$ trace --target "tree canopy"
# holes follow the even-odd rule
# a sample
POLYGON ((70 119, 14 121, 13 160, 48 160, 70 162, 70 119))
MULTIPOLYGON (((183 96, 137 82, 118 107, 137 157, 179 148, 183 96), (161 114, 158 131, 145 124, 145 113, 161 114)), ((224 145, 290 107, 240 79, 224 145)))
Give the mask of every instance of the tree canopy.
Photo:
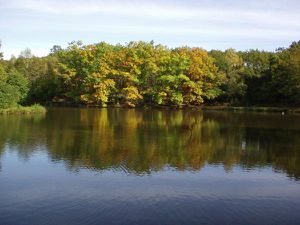
POLYGON ((17 58, 13 57, 9 60, 3 60, 0 52, 0 107, 8 107, 17 103, 46 103, 77 104, 103 106, 110 105, 121 105, 133 107, 141 105, 168 105, 177 106, 192 105, 196 106, 207 103, 221 104, 226 103, 239 105, 262 104, 289 104, 296 105, 300 104, 300 42, 293 42, 289 48, 280 48, 275 52, 269 52, 256 50, 240 51, 229 49, 224 51, 216 50, 207 51, 201 48, 182 47, 173 49, 151 42, 131 42, 126 45, 113 45, 103 42, 86 46, 79 42, 71 42, 67 48, 54 45, 47 57, 35 57, 29 49, 25 49, 17 58))

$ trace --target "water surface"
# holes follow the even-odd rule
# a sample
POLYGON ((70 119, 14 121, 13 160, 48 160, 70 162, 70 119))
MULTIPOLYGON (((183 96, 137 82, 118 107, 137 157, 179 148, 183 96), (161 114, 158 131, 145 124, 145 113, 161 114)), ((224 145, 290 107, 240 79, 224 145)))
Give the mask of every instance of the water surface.
POLYGON ((300 116, 272 114, 220 112, 201 112, 197 110, 153 110, 107 109, 69 109, 60 108, 49 110, 47 114, 42 116, 0 116, 0 225, 63 225, 67 224, 78 225, 102 224, 109 225, 148 225, 157 224, 168 225, 219 224, 226 225, 237 224, 246 225, 250 224, 295 225, 300 223, 300 116))

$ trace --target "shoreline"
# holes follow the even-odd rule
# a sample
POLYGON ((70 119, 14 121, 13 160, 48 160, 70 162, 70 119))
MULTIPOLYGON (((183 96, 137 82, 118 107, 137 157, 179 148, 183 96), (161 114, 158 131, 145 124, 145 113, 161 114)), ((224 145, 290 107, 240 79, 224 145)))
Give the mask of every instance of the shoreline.
POLYGON ((223 111, 242 112, 271 112, 290 113, 300 113, 300 107, 287 107, 281 106, 283 107, 267 106, 268 107, 264 106, 203 106, 202 109, 206 111, 223 111))
POLYGON ((176 105, 142 105, 134 107, 132 107, 124 105, 109 105, 105 106, 93 105, 68 104, 51 104, 46 107, 53 108, 58 107, 58 108, 62 107, 73 108, 109 108, 132 109, 186 109, 197 109, 205 111, 221 111, 244 112, 269 112, 292 113, 300 113, 300 107, 286 106, 239 106, 217 105, 198 105, 200 106, 184 105, 180 106, 176 105))

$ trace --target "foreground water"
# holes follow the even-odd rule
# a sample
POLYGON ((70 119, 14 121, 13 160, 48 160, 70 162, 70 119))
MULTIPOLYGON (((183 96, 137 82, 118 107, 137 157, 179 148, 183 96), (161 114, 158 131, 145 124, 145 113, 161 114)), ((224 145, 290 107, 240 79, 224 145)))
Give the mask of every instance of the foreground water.
POLYGON ((285 225, 300 224, 300 116, 294 115, 260 114, 252 114, 225 112, 201 112, 194 110, 161 110, 95 109, 50 109, 45 116, 0 116, 0 225, 7 225, 90 225, 94 224, 117 225, 150 225, 154 224, 169 225, 218 224, 222 225, 241 224, 260 224, 285 225))

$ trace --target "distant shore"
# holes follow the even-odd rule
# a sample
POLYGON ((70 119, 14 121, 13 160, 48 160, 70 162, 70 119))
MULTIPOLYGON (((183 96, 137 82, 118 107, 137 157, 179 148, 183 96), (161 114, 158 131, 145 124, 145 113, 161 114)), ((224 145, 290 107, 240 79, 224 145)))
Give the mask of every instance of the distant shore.
POLYGON ((28 106, 21 106, 19 105, 17 106, 4 109, 0 109, 0 115, 22 115, 27 114, 25 115, 32 114, 42 114, 46 113, 46 108, 38 104, 34 104, 36 105, 28 106))
MULTIPOLYGON (((205 111, 218 111, 241 112, 266 112, 289 113, 300 113, 300 107, 296 107, 280 106, 276 107, 272 106, 239 106, 217 105, 213 105, 191 106, 185 106, 163 105, 147 105, 141 106, 131 107, 124 105, 110 105, 106 106, 88 105, 66 104, 51 104, 47 106, 53 108, 57 107, 80 108, 106 108, 139 109, 189 109, 187 108, 197 109, 205 111)), ((39 114, 43 114, 47 111, 45 107, 37 104, 30 106, 23 106, 19 105, 17 106, 5 109, 0 109, 0 115, 22 115, 39 114)))

